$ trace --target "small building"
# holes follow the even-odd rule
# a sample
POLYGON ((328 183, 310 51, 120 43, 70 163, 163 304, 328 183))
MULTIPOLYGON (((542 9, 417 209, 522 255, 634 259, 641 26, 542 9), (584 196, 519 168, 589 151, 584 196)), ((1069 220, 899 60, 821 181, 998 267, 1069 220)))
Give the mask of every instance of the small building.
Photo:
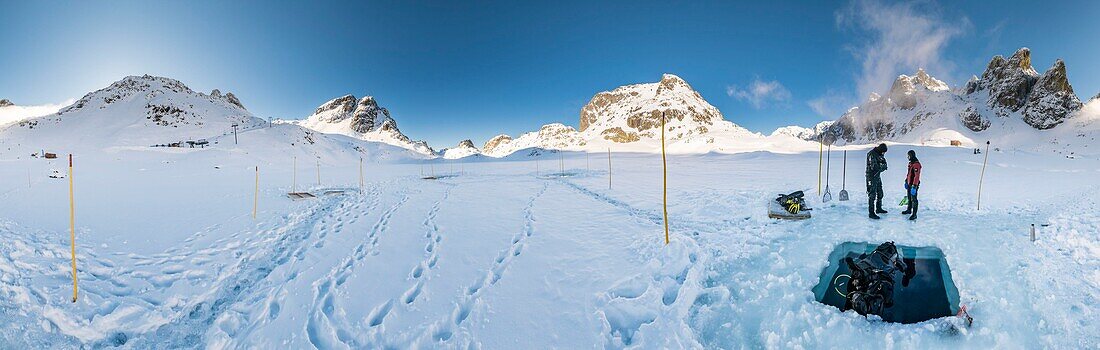
POLYGON ((951 140, 950 143, 951 146, 962 146, 962 142, 959 140, 951 140))
POLYGON ((58 156, 54 153, 44 153, 44 158, 49 159, 56 159, 57 157, 58 156))

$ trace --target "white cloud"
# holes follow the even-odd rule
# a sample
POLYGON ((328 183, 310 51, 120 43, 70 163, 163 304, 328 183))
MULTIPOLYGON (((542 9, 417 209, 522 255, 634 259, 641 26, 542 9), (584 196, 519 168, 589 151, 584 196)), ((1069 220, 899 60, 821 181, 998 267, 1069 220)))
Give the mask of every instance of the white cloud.
POLYGON ((28 106, 22 106, 18 105, 5 107, 0 107, 0 126, 1 126, 27 119, 51 114, 57 112, 58 110, 75 102, 75 99, 70 99, 64 102, 56 104, 51 104, 28 106))
POLYGON ((743 89, 735 85, 731 85, 726 88, 727 95, 734 97, 740 100, 749 102, 754 108, 759 109, 773 103, 782 103, 791 99, 791 93, 782 84, 777 81, 764 81, 757 77, 743 89))
POLYGON ((852 28, 866 36, 864 41, 851 47, 852 54, 862 65, 856 80, 856 96, 867 96, 871 93, 886 91, 899 74, 908 74, 922 67, 932 75, 950 76, 955 65, 944 57, 944 49, 952 39, 966 32, 971 26, 967 18, 948 20, 938 11, 932 3, 922 2, 884 3, 877 0, 856 0, 836 14, 837 24, 843 28, 852 28))
POLYGON ((854 100, 830 88, 825 94, 817 98, 807 101, 807 105, 816 113, 820 116, 828 118, 837 118, 853 104, 854 100))

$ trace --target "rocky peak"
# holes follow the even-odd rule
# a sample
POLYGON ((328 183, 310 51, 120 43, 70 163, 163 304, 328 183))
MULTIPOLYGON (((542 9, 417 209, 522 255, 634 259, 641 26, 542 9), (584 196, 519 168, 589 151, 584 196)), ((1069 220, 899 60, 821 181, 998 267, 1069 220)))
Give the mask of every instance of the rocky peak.
POLYGON ((457 144, 456 148, 476 148, 473 143, 472 140, 467 139, 462 141, 461 141, 457 144))
POLYGON ((482 148, 482 151, 487 154, 494 154, 497 149, 502 147, 512 142, 513 138, 508 135, 504 134, 499 135, 495 136, 487 141, 482 148))
POLYGON ((1080 109, 1082 105, 1069 82, 1064 62, 1059 58, 1051 68, 1046 71, 1036 82, 1032 88, 1023 112, 1023 118, 1026 123, 1038 129, 1049 129, 1063 122, 1068 115, 1080 109))
MULTIPOLYGON (((888 94, 889 99, 900 108, 904 110, 908 110, 915 107, 919 99, 919 97, 927 92, 936 92, 950 90, 947 84, 930 76, 923 69, 919 69, 913 76, 901 75, 894 82, 888 94)), ((877 98, 871 98, 872 102, 877 100, 877 98)))
POLYGON ((1038 78, 1038 74, 1031 65, 1030 50, 1026 48, 1020 48, 1007 61, 1000 55, 994 57, 973 90, 968 89, 969 93, 985 90, 989 92, 988 105, 998 111, 998 115, 1005 116, 1010 111, 1019 111, 1024 105, 1031 87, 1038 78))
POLYGON ((238 107, 244 109, 243 105, 236 96, 232 93, 227 93, 223 95, 218 89, 214 89, 210 92, 209 96, 213 99, 221 100, 238 107))
POLYGON ((718 109, 706 102, 687 82, 674 74, 664 74, 659 82, 621 86, 613 90, 598 93, 581 109, 579 126, 581 132, 586 133, 587 137, 596 137, 622 143, 627 143, 659 137, 659 128, 662 116, 675 133, 669 137, 674 140, 706 133, 715 123, 724 120, 718 109))
POLYGON ((226 93, 225 96, 225 100, 229 103, 238 107, 242 109, 246 109, 245 108, 238 98, 232 93, 226 93))
POLYGON ((1007 61, 1007 62, 1010 67, 1017 68, 1021 70, 1028 71, 1031 73, 1037 73, 1032 66, 1031 63, 1030 51, 1029 48, 1024 47, 1017 50, 1007 61))
POLYGON ((6 99, 0 99, 0 107, 3 107, 14 106, 14 105, 10 100, 6 99))
POLYGON ((377 101, 371 96, 366 96, 359 100, 355 108, 353 115, 354 119, 352 123, 353 129, 358 132, 364 133, 374 129, 375 127, 379 127, 384 130, 393 131, 398 131, 396 124, 391 117, 387 109, 378 106, 377 101), (383 119, 379 120, 380 115, 383 119))
MULTIPOLYGON (((334 111, 334 110, 338 112, 333 114, 332 117, 342 117, 346 117, 348 113, 352 112, 355 108, 356 104, 356 97, 349 94, 329 101, 319 107, 315 110, 314 115, 319 115, 325 112, 334 111)), ((329 119, 330 122, 336 122, 340 120, 329 119)))
POLYGON ((664 91, 674 90, 681 89, 685 89, 694 92, 688 83, 681 78, 673 74, 662 74, 662 78, 659 83, 658 94, 660 94, 664 91))

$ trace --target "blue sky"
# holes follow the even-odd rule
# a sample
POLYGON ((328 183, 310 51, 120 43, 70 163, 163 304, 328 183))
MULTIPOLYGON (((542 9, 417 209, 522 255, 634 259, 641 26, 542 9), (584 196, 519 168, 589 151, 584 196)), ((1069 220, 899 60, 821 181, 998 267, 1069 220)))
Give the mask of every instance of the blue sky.
POLYGON ((918 66, 954 86, 981 72, 994 54, 1009 55, 1019 47, 1031 47, 1034 67, 1042 73, 1059 57, 1066 61, 1071 83, 1083 100, 1100 92, 1100 2, 915 2, 856 1, 831 2, 565 1, 539 2, 212 2, 200 1, 130 2, 0 1, 0 96, 22 105, 56 104, 108 85, 126 75, 152 74, 175 78, 202 92, 215 88, 235 93, 254 114, 262 117, 303 118, 327 100, 346 94, 373 95, 392 113, 405 133, 442 149, 468 137, 479 144, 497 133, 519 134, 553 121, 576 126, 580 108, 596 93, 625 84, 656 81, 666 72, 680 75, 732 121, 764 134, 783 125, 808 125, 835 117, 871 92, 887 87, 897 74, 914 72, 918 66))

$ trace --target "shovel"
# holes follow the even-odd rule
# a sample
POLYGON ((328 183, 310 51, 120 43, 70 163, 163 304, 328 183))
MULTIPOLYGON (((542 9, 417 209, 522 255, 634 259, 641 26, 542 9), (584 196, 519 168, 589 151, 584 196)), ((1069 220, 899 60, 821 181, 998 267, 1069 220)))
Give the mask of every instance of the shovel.
POLYGON ((829 150, 827 154, 826 177, 826 185, 822 200, 824 202, 829 202, 832 198, 829 188, 829 177, 831 161, 831 144, 829 150))
POLYGON ((843 162, 842 171, 842 189, 839 193, 839 201, 849 201, 849 195, 845 188, 846 184, 846 150, 844 150, 843 162))

